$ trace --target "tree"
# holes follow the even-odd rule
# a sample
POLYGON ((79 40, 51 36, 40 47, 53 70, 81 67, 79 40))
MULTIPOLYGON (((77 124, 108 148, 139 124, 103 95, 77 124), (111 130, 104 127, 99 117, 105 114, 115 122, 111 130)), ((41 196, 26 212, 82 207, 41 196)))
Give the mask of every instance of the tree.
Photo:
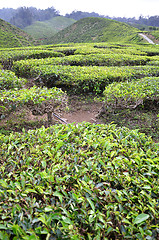
POLYGON ((32 24, 34 20, 33 17, 33 15, 29 8, 25 7, 22 7, 18 9, 16 14, 15 15, 11 20, 10 22, 12 22, 10 23, 20 28, 23 28, 27 26, 32 24))
POLYGON ((20 7, 22 8, 18 8, 16 12, 12 18, 11 17, 10 23, 18 27, 23 29, 24 28, 27 26, 31 25, 34 21, 43 21, 48 20, 54 17, 59 16, 59 12, 53 7, 45 9, 46 10, 37 9, 33 7, 20 7))
POLYGON ((76 20, 79 20, 83 18, 90 17, 105 17, 102 15, 97 14, 99 13, 91 12, 93 13, 78 11, 73 11, 72 13, 64 15, 66 16, 64 17, 71 18, 72 18, 76 20))
POLYGON ((8 22, 10 22, 10 19, 15 15, 16 11, 15 9, 11 8, 2 8, 4 9, 0 9, 0 18, 8 22))

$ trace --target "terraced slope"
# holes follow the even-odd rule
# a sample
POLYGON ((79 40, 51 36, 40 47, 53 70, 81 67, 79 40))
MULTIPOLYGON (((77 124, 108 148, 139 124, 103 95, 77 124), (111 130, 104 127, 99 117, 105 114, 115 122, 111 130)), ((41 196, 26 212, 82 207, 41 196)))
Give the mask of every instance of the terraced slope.
POLYGON ((36 43, 36 41, 29 35, 20 29, 16 27, 1 19, 0 20, 0 47, 4 48, 9 47, 15 47, 28 46, 35 45, 36 43))
POLYGON ((113 20, 102 18, 96 18, 90 17, 92 18, 85 18, 78 21, 72 25, 66 28, 50 38, 48 43, 58 43, 79 42, 120 42, 137 42, 141 41, 140 37, 138 35, 138 30, 135 28, 123 23, 113 20))
POLYGON ((38 39, 44 39, 50 37, 51 37, 57 33, 58 32, 67 27, 75 22, 77 22, 73 19, 68 18, 60 16, 59 16, 51 19, 50 20, 41 22, 42 21, 37 21, 31 25, 25 28, 24 27, 24 32, 25 31, 32 36, 38 39))

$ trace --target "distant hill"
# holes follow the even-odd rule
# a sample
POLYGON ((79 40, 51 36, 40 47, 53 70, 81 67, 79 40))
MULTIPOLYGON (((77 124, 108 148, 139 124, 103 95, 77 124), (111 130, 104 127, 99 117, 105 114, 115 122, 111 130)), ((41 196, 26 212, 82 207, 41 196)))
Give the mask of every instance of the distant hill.
POLYGON ((70 26, 59 32, 48 40, 48 44, 57 43, 79 42, 132 42, 136 42, 141 41, 140 37, 138 35, 138 29, 135 28, 125 23, 123 23, 113 20, 102 18, 98 18, 90 17, 88 18, 84 18, 78 21, 70 26))
POLYGON ((76 20, 69 18, 67 18, 62 16, 58 16, 46 21, 37 21, 32 24, 33 25, 28 26, 23 29, 25 31, 32 36, 37 39, 45 39, 54 35, 58 32, 72 24, 76 22, 76 20))
POLYGON ((36 41, 30 36, 26 33, 20 29, 16 27, 1 19, 0 20, 0 47, 2 48, 11 47, 15 47, 28 46, 35 45, 36 41))

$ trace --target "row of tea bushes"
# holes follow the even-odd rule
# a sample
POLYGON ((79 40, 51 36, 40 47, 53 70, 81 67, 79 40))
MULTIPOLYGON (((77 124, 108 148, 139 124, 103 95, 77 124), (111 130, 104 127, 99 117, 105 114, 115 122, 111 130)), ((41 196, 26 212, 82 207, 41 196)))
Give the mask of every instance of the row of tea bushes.
POLYGON ((61 57, 69 55, 77 55, 104 54, 108 55, 117 54, 121 55, 122 54, 126 55, 147 56, 154 56, 158 55, 159 50, 158 50, 157 46, 143 45, 142 46, 138 45, 132 45, 110 44, 101 44, 99 43, 95 45, 91 43, 89 44, 75 44, 71 43, 73 44, 53 45, 47 46, 47 45, 35 47, 17 48, 4 49, 0 49, 0 55, 1 61, 6 61, 10 59, 15 61, 23 59, 31 59, 29 58, 38 59, 50 57, 57 57, 57 56, 61 57))
POLYGON ((8 136, 0 135, 0 173, 1 177, 0 182, 0 239, 23 239, 27 240, 50 239, 70 239, 74 240, 89 239, 148 239, 153 240, 158 239, 159 235, 158 229, 159 221, 159 184, 158 180, 159 151, 158 144, 154 143, 152 140, 136 130, 131 131, 125 128, 118 128, 114 125, 98 125, 87 123, 82 124, 56 125, 47 129, 43 128, 21 133, 12 133, 8 136))
POLYGON ((0 55, 1 59, 7 60, 5 59, 11 59, 17 61, 15 60, 28 59, 38 59, 50 57, 62 57, 65 55, 59 52, 53 51, 42 49, 34 49, 30 50, 26 48, 27 49, 12 49, 5 51, 1 51, 0 55))
POLYGON ((158 56, 159 52, 159 48, 157 45, 143 44, 140 45, 132 44, 108 43, 103 43, 76 43, 64 44, 60 44, 44 46, 43 47, 50 50, 55 50, 63 53, 66 55, 70 55, 71 53, 75 55, 80 54, 80 55, 99 54, 120 54, 139 55, 154 56, 158 56))
POLYGON ((159 76, 159 67, 155 66, 138 66, 130 67, 126 66, 120 67, 109 67, 87 66, 73 66, 51 65, 46 65, 34 66, 34 64, 30 66, 23 61, 18 63, 15 66, 15 71, 16 75, 21 76, 34 77, 40 75, 40 81, 42 81, 45 86, 49 87, 58 86, 66 88, 74 87, 74 91, 83 92, 93 92, 100 93, 104 90, 107 85, 111 83, 116 82, 128 81, 146 76, 159 76))
POLYGON ((113 83, 107 86, 103 93, 104 97, 103 97, 105 108, 110 111, 117 108, 121 109, 128 108, 135 108, 140 105, 145 105, 143 104, 147 101, 152 102, 156 101, 156 104, 159 100, 159 77, 148 77, 138 80, 132 80, 131 82, 113 83))
POLYGON ((82 46, 78 46, 77 51, 76 49, 75 54, 85 54, 83 55, 92 54, 125 54, 134 55, 138 55, 143 56, 141 55, 152 56, 158 56, 159 54, 159 46, 147 44, 143 45, 127 44, 126 45, 122 44, 115 44, 101 43, 98 43, 94 44, 82 44, 82 46))
POLYGON ((25 49, 11 49, 6 51, 7 50, 0 51, 0 62, 6 70, 7 69, 11 69, 12 67, 13 61, 15 61, 25 59, 38 59, 52 57, 61 57, 65 55, 59 52, 52 51, 46 50, 40 49, 42 50, 36 49, 31 49, 33 50, 25 49))
POLYGON ((14 63, 14 69, 15 69, 22 66, 20 65, 25 65, 28 67, 32 66, 49 65, 61 65, 82 66, 126 66, 145 65, 150 62, 157 61, 159 58, 155 57, 142 56, 123 54, 90 54, 88 55, 74 55, 62 57, 55 58, 51 58, 39 59, 41 60, 34 59, 19 61, 14 63))

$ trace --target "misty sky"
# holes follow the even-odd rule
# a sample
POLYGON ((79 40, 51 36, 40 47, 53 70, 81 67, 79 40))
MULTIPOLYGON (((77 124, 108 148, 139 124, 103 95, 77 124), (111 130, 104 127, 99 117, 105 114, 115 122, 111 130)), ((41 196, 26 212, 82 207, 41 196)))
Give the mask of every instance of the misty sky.
POLYGON ((60 11, 60 14, 64 14, 69 13, 75 10, 91 12, 96 12, 103 15, 107 15, 111 17, 115 16, 116 17, 138 17, 141 15, 146 16, 150 16, 159 15, 159 0, 77 0, 79 1, 71 0, 0 0, 0 9, 4 7, 13 8, 17 8, 23 6, 29 7, 31 6, 42 9, 45 9, 53 6, 55 9, 60 11))

